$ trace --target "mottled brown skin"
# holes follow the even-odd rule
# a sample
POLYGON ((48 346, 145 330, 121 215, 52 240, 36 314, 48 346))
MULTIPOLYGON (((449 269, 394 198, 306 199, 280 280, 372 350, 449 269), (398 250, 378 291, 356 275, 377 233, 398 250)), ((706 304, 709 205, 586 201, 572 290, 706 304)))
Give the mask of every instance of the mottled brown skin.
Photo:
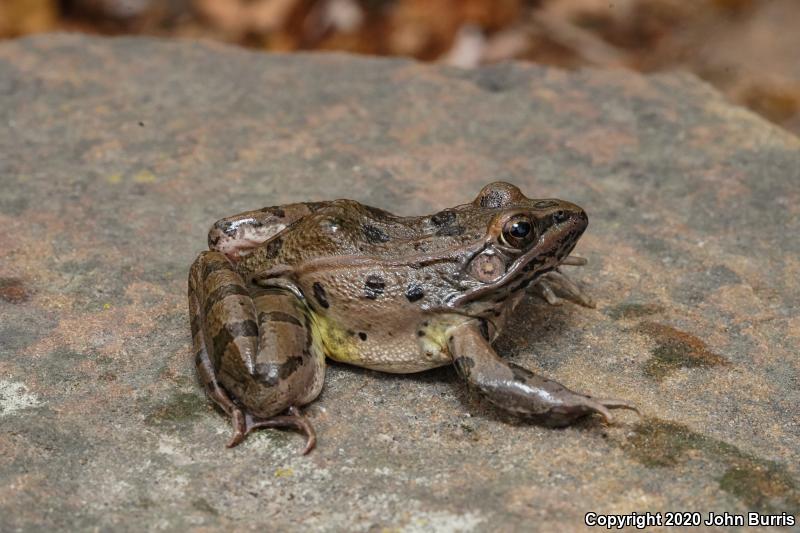
POLYGON ((197 371, 210 397, 233 418, 234 435, 228 446, 236 445, 255 427, 295 427, 309 436, 306 452, 314 445, 314 432, 297 408, 314 400, 323 386, 325 357, 372 369, 398 373, 416 372, 454 363, 459 374, 502 409, 552 425, 565 425, 586 414, 598 413, 610 422, 610 409, 634 407, 624 401, 590 398, 500 359, 490 345, 525 292, 537 292, 551 304, 560 304, 559 294, 588 307, 593 305, 577 286, 557 269, 561 264, 584 265, 583 259, 568 256, 589 221, 583 209, 565 201, 529 199, 509 183, 497 182, 485 186, 473 202, 423 217, 401 217, 349 200, 285 205, 247 212, 217 221, 209 232, 209 251, 201 253, 190 270, 189 299, 197 371))

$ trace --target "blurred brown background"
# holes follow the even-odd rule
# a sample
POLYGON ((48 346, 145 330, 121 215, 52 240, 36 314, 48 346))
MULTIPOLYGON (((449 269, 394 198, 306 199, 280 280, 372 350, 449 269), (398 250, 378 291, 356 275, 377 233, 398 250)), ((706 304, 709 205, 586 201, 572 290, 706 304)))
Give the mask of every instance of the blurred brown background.
POLYGON ((114 35, 129 34, 207 38, 270 51, 340 50, 358 53, 414 57, 426 61, 438 61, 466 68, 509 59, 521 59, 570 69, 588 65, 606 68, 626 68, 646 72, 679 69, 692 71, 728 95, 731 100, 750 108, 777 124, 800 134, 800 0, 196 0, 0 0, 0 39, 47 31, 76 31, 114 35))

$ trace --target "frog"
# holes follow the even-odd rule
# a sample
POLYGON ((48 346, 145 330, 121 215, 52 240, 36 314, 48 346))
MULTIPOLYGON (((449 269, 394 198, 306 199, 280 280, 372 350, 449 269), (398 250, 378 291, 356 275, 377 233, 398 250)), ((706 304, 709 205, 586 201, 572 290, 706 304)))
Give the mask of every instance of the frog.
POLYGON ((236 446, 257 428, 290 428, 306 435, 305 454, 316 445, 316 431, 300 409, 314 401, 323 389, 326 359, 387 373, 408 374, 450 365, 467 384, 500 410, 552 427, 563 427, 593 413, 610 425, 614 408, 638 411, 630 401, 580 394, 553 380, 499 357, 492 345, 524 298, 534 295, 555 306, 568 300, 590 308, 595 303, 561 267, 586 265, 586 259, 570 254, 589 223, 584 209, 561 199, 528 199, 516 185, 498 180, 483 187, 473 201, 423 216, 401 216, 348 199, 269 206, 220 219, 208 231, 208 249, 200 253, 190 268, 188 284, 189 311, 196 373, 209 398, 230 417, 233 428, 227 447, 236 446))

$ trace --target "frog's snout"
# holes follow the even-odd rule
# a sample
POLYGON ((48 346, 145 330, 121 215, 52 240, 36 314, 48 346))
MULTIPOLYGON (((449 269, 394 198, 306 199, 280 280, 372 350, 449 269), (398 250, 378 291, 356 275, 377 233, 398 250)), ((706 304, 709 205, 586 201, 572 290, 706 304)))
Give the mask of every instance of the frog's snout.
POLYGON ((554 225, 559 226, 560 231, 565 241, 577 241, 584 232, 588 226, 588 214, 580 207, 570 203, 568 208, 564 209, 565 219, 561 224, 556 221, 558 212, 553 216, 554 225))
POLYGON ((575 208, 572 215, 572 223, 579 235, 583 233, 588 226, 588 216, 585 210, 577 206, 574 206, 575 208))
POLYGON ((585 210, 578 206, 569 202, 564 201, 560 201, 556 209, 552 210, 540 219, 545 226, 549 231, 557 234, 562 238, 569 236, 579 237, 584 232, 588 225, 588 216, 585 210))
POLYGON ((548 257, 558 262, 567 257, 588 226, 588 216, 582 208, 574 204, 560 200, 558 205, 548 212, 540 217, 540 224, 545 228, 536 249, 536 254, 539 258, 548 257))

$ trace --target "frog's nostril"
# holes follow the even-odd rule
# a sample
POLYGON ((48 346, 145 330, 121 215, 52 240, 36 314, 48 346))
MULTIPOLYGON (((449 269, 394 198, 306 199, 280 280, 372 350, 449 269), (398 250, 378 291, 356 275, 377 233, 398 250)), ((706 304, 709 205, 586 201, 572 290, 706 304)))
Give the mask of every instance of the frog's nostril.
POLYGON ((569 216, 566 212, 562 210, 563 211, 558 211, 553 214, 553 219, 555 223, 562 223, 568 220, 569 216))

